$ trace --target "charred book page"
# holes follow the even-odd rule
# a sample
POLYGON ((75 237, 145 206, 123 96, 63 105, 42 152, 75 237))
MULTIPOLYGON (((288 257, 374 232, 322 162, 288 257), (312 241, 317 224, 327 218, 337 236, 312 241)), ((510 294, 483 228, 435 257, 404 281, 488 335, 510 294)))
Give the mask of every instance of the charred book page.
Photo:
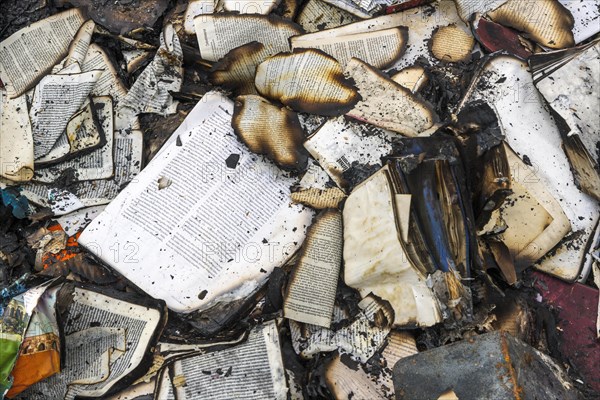
POLYGON ((208 308, 217 301, 228 302, 248 296, 264 282, 274 268, 281 265, 303 244, 306 228, 310 225, 313 213, 303 206, 291 204, 289 188, 297 182, 273 164, 250 152, 236 137, 231 126, 233 102, 220 94, 210 93, 205 96, 157 155, 140 174, 135 182, 129 185, 83 233, 79 242, 151 296, 165 300, 172 311, 185 312, 208 308))
POLYGON ((256 40, 275 52, 290 51, 288 37, 304 33, 299 25, 275 15, 240 15, 230 13, 226 14, 202 15, 195 17, 194 22, 200 52, 204 60, 217 61, 233 49, 256 40))
POLYGON ((589 44, 575 48, 540 54, 531 57, 529 63, 532 69, 535 85, 552 109, 554 118, 561 133, 564 149, 569 159, 578 188, 600 201, 600 158, 598 153, 600 125, 600 100, 595 90, 600 84, 600 39, 596 39, 589 44), (571 90, 574 86, 584 90, 571 90))
POLYGON ((278 329, 274 320, 254 328, 250 333, 246 342, 223 350, 188 356, 177 360, 170 365, 168 373, 171 386, 166 382, 159 382, 160 390, 159 398, 169 398, 168 393, 173 391, 174 398, 187 400, 198 399, 214 400, 241 399, 253 400, 272 399, 283 400, 287 398, 287 386, 280 346, 278 329))
POLYGON ((293 320, 322 326, 330 328, 341 262, 343 241, 342 232, 342 216, 340 211, 331 209, 319 214, 316 221, 309 230, 301 254, 292 274, 284 302, 284 313, 285 317, 293 320))
POLYGON ((0 177, 7 179, 14 182, 28 181, 33 177, 34 165, 34 149, 32 131, 31 125, 27 109, 27 102, 25 94, 14 99, 10 99, 6 90, 0 90, 0 132, 1 137, 0 142, 0 177))
MULTIPOLYGON (((64 131, 70 119, 84 104, 92 89, 103 71, 95 70, 82 73, 71 73, 72 67, 68 67, 58 74, 45 76, 36 87, 30 112, 34 144, 34 155, 36 159, 46 156, 52 149, 56 142, 64 131)), ((77 65, 72 65, 78 69, 77 65)))
POLYGON ((80 10, 76 9, 71 9, 37 22, 14 34, 0 43, 0 77, 6 88, 10 98, 15 98, 30 89, 54 67, 67 53, 72 40, 85 20, 80 10))

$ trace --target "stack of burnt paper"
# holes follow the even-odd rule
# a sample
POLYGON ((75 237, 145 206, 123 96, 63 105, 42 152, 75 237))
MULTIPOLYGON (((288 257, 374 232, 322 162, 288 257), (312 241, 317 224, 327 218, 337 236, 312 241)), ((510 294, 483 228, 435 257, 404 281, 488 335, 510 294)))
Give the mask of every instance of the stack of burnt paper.
POLYGON ((220 0, 104 2, 65 0, 46 9, 48 17, 18 29, 9 24, 0 46, 0 217, 0 338, 9 350, 0 356, 0 393, 10 398, 211 399, 352 399, 515 397, 575 398, 578 390, 591 394, 598 387, 580 355, 597 350, 592 336, 566 344, 577 326, 596 327, 598 271, 600 240, 600 170, 599 143, 600 9, 580 0, 410 0, 272 0, 261 2, 220 0), (580 302, 580 317, 550 311, 568 291, 594 297, 580 302))
POLYGON ((53 214, 60 215, 85 207, 107 204, 141 170, 142 162, 143 140, 136 114, 144 112, 173 113, 176 106, 168 91, 177 91, 181 84, 181 47, 172 27, 168 24, 161 36, 161 44, 154 59, 147 67, 130 90, 126 89, 118 75, 117 70, 106 51, 91 41, 93 34, 99 30, 91 19, 87 21, 79 10, 69 10, 35 23, 1 42, 0 76, 6 88, 0 92, 2 99, 2 124, 3 138, 1 152, 3 186, 22 181, 22 193, 38 206, 50 208, 53 214), (41 36, 47 37, 48 41, 39 40, 41 36))

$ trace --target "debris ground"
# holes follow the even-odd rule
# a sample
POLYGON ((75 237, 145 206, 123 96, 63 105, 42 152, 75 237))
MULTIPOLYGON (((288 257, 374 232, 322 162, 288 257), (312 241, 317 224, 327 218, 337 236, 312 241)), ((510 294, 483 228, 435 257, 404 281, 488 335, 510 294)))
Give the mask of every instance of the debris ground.
POLYGON ((124 0, 3 0, 0 4, 0 390, 1 399, 336 399, 600 399, 600 6, 593 0, 124 0))

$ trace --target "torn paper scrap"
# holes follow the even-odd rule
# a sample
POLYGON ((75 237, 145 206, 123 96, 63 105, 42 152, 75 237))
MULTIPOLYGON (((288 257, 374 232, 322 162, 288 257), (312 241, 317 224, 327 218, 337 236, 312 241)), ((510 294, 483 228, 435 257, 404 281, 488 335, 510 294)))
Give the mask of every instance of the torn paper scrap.
POLYGON ((175 113, 177 105, 169 92, 180 92, 183 76, 183 55, 179 39, 172 24, 167 24, 160 37, 160 46, 153 60, 144 70, 137 79, 127 94, 118 104, 118 115, 131 118, 141 113, 156 113, 164 116, 175 113))
POLYGON ((348 63, 344 72, 346 76, 352 78, 362 98, 346 115, 364 121, 379 127, 397 132, 407 136, 416 136, 431 127, 439 119, 431 106, 411 92, 387 77, 383 73, 372 66, 356 58, 353 59, 348 63))
POLYGON ((33 176, 34 166, 34 148, 31 124, 30 122, 27 103, 25 95, 10 99, 6 90, 0 90, 0 176, 14 182, 21 182, 30 180, 33 176))
POLYGON ((283 307, 285 317, 297 321, 330 328, 341 262, 343 238, 342 229, 342 217, 341 212, 334 210, 327 210, 319 214, 314 224, 310 227, 301 252, 288 284, 288 288, 283 307))

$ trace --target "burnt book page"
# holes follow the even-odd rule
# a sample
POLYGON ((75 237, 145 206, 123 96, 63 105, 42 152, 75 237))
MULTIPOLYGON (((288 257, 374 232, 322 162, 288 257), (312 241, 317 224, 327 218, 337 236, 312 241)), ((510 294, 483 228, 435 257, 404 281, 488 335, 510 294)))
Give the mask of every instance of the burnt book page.
POLYGON ((258 95, 254 82, 256 73, 256 67, 268 58, 277 52, 259 42, 251 42, 234 49, 229 52, 211 67, 210 81, 212 84, 221 86, 226 89, 234 91, 237 95, 246 95, 251 94, 258 95))
POLYGON ((475 44, 475 39, 471 33, 465 31, 455 24, 438 27, 433 33, 429 45, 432 55, 438 60, 452 62, 466 62, 470 61, 472 51, 475 44))
POLYGON ((530 257, 542 258, 535 264, 536 268, 565 280, 571 281, 577 279, 582 267, 591 265, 592 258, 588 251, 588 247, 597 231, 600 214, 596 200, 584 193, 573 184, 574 179, 568 159, 561 147, 561 134, 545 105, 542 96, 535 87, 533 79, 526 63, 514 57, 502 55, 490 57, 483 63, 460 106, 462 108, 473 100, 485 100, 495 109, 507 143, 519 157, 529 164, 531 171, 518 171, 515 175, 526 188, 529 182, 540 183, 553 198, 560 199, 560 205, 570 223, 572 233, 565 237, 551 253, 546 255, 530 248, 530 257))
POLYGON ((559 0, 562 5, 572 14, 574 19, 573 34, 575 43, 579 43, 593 36, 600 31, 600 9, 595 1, 581 0, 559 0))
MULTIPOLYGON (((111 96, 113 103, 113 107, 117 110, 119 104, 127 94, 127 89, 121 81, 118 76, 116 68, 112 63, 104 50, 93 42, 88 49, 82 65, 80 69, 84 72, 96 70, 102 70, 103 72, 93 88, 91 94, 93 96, 111 96)), ((115 114, 115 129, 123 129, 130 126, 131 122, 122 118, 119 114, 115 114)))
POLYGON ((358 102, 360 98, 351 81, 345 78, 343 74, 343 69, 336 59, 317 49, 296 49, 291 53, 280 53, 267 59, 257 67, 255 81, 255 85, 259 93, 266 97, 280 102, 296 111, 326 116, 338 116, 349 110, 358 102))
MULTIPOLYGON (((329 352, 337 350, 341 353, 350 355, 352 359, 362 363, 366 362, 383 346, 393 324, 394 312, 388 303, 382 301, 371 295, 367 295, 358 305, 361 311, 350 324, 334 331, 328 328, 310 324, 302 324, 292 320, 289 321, 292 342, 296 353, 307 359, 314 358, 318 353, 329 352)), ((349 317, 338 307, 334 307, 332 320, 337 323, 349 317)))
POLYGON ((574 21, 572 14, 557 0, 526 2, 518 0, 508 0, 507 2, 487 14, 493 21, 522 32, 524 37, 531 39, 543 46, 548 48, 557 49, 575 46, 573 33, 574 21))
POLYGON ((578 186, 587 193, 600 199, 600 179, 598 175, 598 165, 600 161, 597 150, 599 140, 598 135, 600 131, 600 116, 597 112, 600 108, 600 99, 594 91, 600 84, 600 40, 596 40, 587 45, 576 48, 533 56, 530 61, 535 85, 555 113, 553 116, 561 122, 557 124, 563 136, 563 145, 572 164, 578 186), (575 87, 582 90, 571 90, 575 87))
MULTIPOLYGON (((111 178, 114 172, 113 157, 113 141, 114 136, 113 121, 113 107, 111 98, 107 96, 104 97, 96 97, 91 101, 91 106, 97 114, 100 126, 102 130, 106 135, 106 140, 103 146, 87 154, 79 156, 67 161, 49 167, 38 169, 34 177, 35 182, 51 183, 68 171, 74 173, 74 179, 81 181, 111 178)), ((90 114, 89 119, 95 118, 90 114)))
POLYGON ((65 366, 60 373, 29 387, 20 397, 30 399, 73 399, 77 396, 100 397, 107 394, 124 379, 131 379, 146 367, 148 352, 155 342, 166 319, 161 302, 151 301, 144 303, 126 300, 132 295, 118 294, 124 298, 112 297, 97 291, 78 286, 68 286, 62 290, 73 289, 72 300, 68 307, 64 328, 66 355, 65 366))
POLYGON ((498 212, 507 228, 499 235, 509 251, 515 266, 520 269, 524 269, 539 260, 542 255, 546 254, 558 244, 563 237, 569 233, 571 225, 558 199, 554 198, 539 180, 535 179, 536 173, 536 168, 525 164, 515 153, 512 149, 507 147, 506 152, 511 171, 511 185, 512 193, 508 195, 498 212))
POLYGON ((412 334, 407 331, 391 331, 386 340, 385 348, 381 352, 381 358, 377 361, 381 368, 370 370, 357 363, 345 360, 338 354, 325 367, 325 381, 329 389, 336 399, 348 398, 367 399, 395 399, 392 378, 392 368, 399 359, 418 353, 416 342, 412 334))
POLYGON ((217 61, 227 54, 230 50, 253 41, 260 42, 275 53, 290 50, 288 38, 303 33, 302 28, 294 23, 274 15, 265 16, 257 15, 217 14, 213 15, 200 15, 194 19, 196 33, 202 58, 209 61, 217 61))
POLYGON ((312 33, 304 36, 305 39, 317 43, 322 40, 368 32, 378 31, 403 26, 409 27, 408 38, 405 52, 392 67, 398 69, 412 66, 417 59, 424 56, 431 62, 436 62, 429 52, 428 43, 433 33, 437 28, 454 24, 466 34, 471 35, 468 25, 459 18, 454 1, 450 0, 439 0, 428 5, 413 8, 400 12, 359 21, 335 28, 312 33))
POLYGON ((49 153, 65 129, 70 119, 83 105, 102 72, 97 70, 76 74, 66 74, 48 75, 42 79, 36 88, 30 112, 34 144, 34 158, 41 158, 49 153))
POLYGON ((82 208, 106 204, 116 197, 125 185, 129 183, 141 170, 142 166, 143 146, 143 131, 137 130, 123 130, 115 131, 113 141, 113 151, 114 177, 110 179, 95 180, 73 183, 68 189, 50 184, 36 183, 28 183, 22 186, 23 192, 32 202, 41 206, 50 208, 54 215, 60 216, 82 208))
POLYGON ((341 211, 333 210, 327 210, 318 216, 315 223, 310 227, 298 261, 292 273, 285 298, 283 308, 285 317, 297 321, 330 328, 341 262, 343 240, 341 211))
POLYGON ((234 102, 219 94, 211 93, 205 96, 144 170, 138 175, 135 183, 129 185, 83 233, 79 242, 148 294, 165 300, 171 309, 182 312, 208 308, 217 300, 230 301, 246 296, 262 284, 274 267, 281 265, 300 247, 313 212, 299 205, 290 205, 289 189, 296 181, 271 163, 252 153, 236 138, 230 125, 234 102), (121 248, 121 257, 112 257, 110 248, 121 248))
POLYGON ((27 101, 25 94, 14 99, 10 99, 8 93, 4 90, 0 90, 0 176, 14 182, 21 182, 30 180, 33 176, 34 166, 34 151, 32 130, 28 113, 27 101))
POLYGON ((52 148, 46 155, 35 160, 35 165, 38 167, 42 167, 46 165, 55 163, 63 160, 68 157, 70 152, 71 148, 68 137, 64 131, 56 141, 52 148))
POLYGON ((185 33, 189 35, 194 35, 195 33, 194 18, 200 15, 211 14, 215 13, 216 9, 216 2, 212 0, 190 0, 187 6, 184 16, 184 20, 183 24, 185 33))
POLYGON ((353 79, 362 99, 346 115, 359 120, 367 122, 376 126, 394 131, 406 136, 425 136, 424 132, 433 126, 439 119, 432 106, 410 91, 387 77, 380 71, 356 58, 352 58, 346 67, 344 74, 353 79))
POLYGON ((119 109, 118 113, 130 119, 141 113, 155 113, 165 116, 176 112, 177 103, 173 99, 170 93, 180 91, 183 78, 183 54, 179 39, 172 25, 167 23, 160 37, 160 46, 153 60, 143 71, 125 96, 121 100, 118 105, 119 109))
POLYGON ((96 112, 92 110, 92 103, 88 102, 85 106, 76 113, 69 121, 64 132, 56 142, 48 154, 36 160, 35 165, 41 167, 51 164, 55 164, 67 158, 73 158, 77 153, 88 152, 101 146, 106 142, 105 134, 100 126, 96 112))
MULTIPOLYGON (((98 114, 101 112, 111 113, 110 118, 112 122, 112 100, 108 97, 102 98, 98 97, 72 117, 68 124, 65 131, 69 144, 69 152, 76 153, 85 150, 99 147, 103 141, 109 139, 105 135, 104 131, 99 122, 98 114)), ((111 136, 112 129, 107 129, 106 135, 111 136)))
POLYGON ((295 20, 307 33, 333 28, 360 20, 360 19, 346 11, 331 5, 321 0, 307 0, 304 4, 295 20))
POLYGON ((44 76, 67 54, 70 44, 85 19, 79 9, 70 9, 37 22, 15 33, 0 43, 0 78, 4 84, 10 98, 13 98, 22 94, 32 87, 44 76))
POLYGON ((93 20, 88 20, 82 25, 72 41, 68 51, 67 57, 63 65, 67 67, 75 63, 82 65, 85 59, 95 28, 95 24, 93 20))
MULTIPOLYGON (((350 184, 342 177, 347 171, 351 173, 358 169, 370 170, 374 172, 382 166, 381 157, 388 155, 393 151, 392 145, 394 138, 400 136, 395 133, 365 124, 354 123, 346 120, 341 116, 327 121, 305 141, 304 146, 336 184, 341 188, 347 188, 350 184)), ((368 178, 367 174, 364 179, 368 178)))
POLYGON ((265 155, 279 166, 283 168, 289 168, 303 170, 307 161, 307 154, 303 146, 304 133, 296 113, 284 107, 280 107, 259 96, 248 95, 246 96, 238 96, 235 101, 234 114, 232 120, 232 126, 236 134, 252 152, 265 155))
POLYGON ((287 386, 280 347, 278 330, 275 321, 270 321, 253 329, 245 343, 223 350, 186 358, 174 362, 173 367, 174 374, 172 381, 176 398, 184 400, 191 400, 200 398, 210 400, 246 399, 251 400, 273 399, 282 400, 287 398, 287 386))
POLYGON ((408 38, 408 29, 405 27, 395 27, 376 31, 367 32, 321 39, 317 41, 307 38, 303 35, 292 37, 291 40, 292 49, 301 48, 315 48, 321 50, 337 59, 340 64, 345 67, 352 57, 358 58, 372 65, 377 68, 386 68, 392 66, 404 54, 408 38))

